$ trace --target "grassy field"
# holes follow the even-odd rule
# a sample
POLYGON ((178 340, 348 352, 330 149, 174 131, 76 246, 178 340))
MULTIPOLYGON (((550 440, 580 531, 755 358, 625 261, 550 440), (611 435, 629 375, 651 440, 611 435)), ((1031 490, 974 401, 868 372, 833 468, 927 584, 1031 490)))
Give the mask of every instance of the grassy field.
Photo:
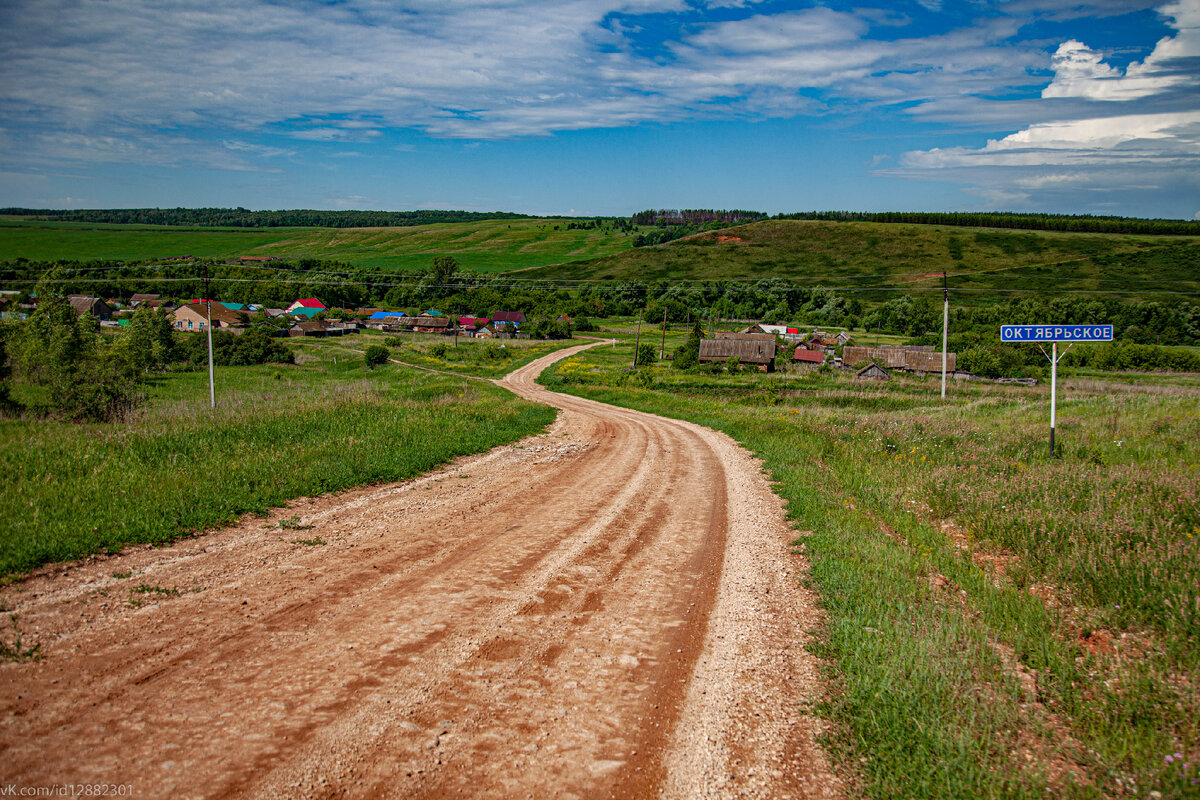
POLYGON ((794 548, 807 554, 828 621, 819 638, 834 690, 821 711, 835 723, 828 744, 860 795, 871 797, 994 798, 1200 796, 1200 450, 1200 377, 1065 378, 1060 388, 1059 459, 1048 457, 1048 389, 954 383, 947 403, 939 401, 937 379, 899 378, 883 385, 837 376, 698 375, 657 367, 625 374, 631 351, 626 334, 616 349, 596 348, 560 364, 542 378, 550 388, 692 421, 725 431, 762 457, 798 531, 794 548))
MULTIPOLYGON (((987 290, 987 297, 1005 289, 1114 291, 1135 292, 1148 296, 1165 289, 1200 293, 1200 243, 1193 238, 1039 232, 878 223, 842 223, 815 221, 764 221, 696 236, 653 247, 639 248, 605 258, 530 269, 520 273, 525 278, 632 280, 751 280, 782 277, 809 286, 868 288, 877 286, 940 287, 943 270, 952 276, 951 286, 964 291, 956 295, 970 303, 972 290, 987 290)), ((888 299, 892 294, 863 292, 859 298, 888 299)))
POLYGON ((566 230, 567 220, 504 220, 405 227, 343 229, 305 228, 234 229, 228 228, 186 228, 30 221, 9 217, 0 219, 0 260, 110 259, 139 260, 184 255, 220 258, 245 256, 308 257, 344 261, 355 265, 404 269, 427 268, 436 255, 452 255, 467 269, 489 273, 606 256, 631 248, 632 235, 598 230, 566 230))
POLYGON ((70 424, 44 420, 0 419, 0 467, 5 477, 0 500, 0 577, 98 551, 113 551, 129 543, 161 543, 207 528, 224 525, 246 512, 262 512, 296 497, 414 476, 459 455, 478 452, 535 432, 554 420, 554 410, 523 401, 487 383, 428 373, 389 364, 369 372, 360 354, 348 354, 342 347, 307 343, 298 346, 297 365, 219 368, 217 377, 218 407, 214 413, 207 408, 207 373, 177 374, 155 379, 146 407, 126 423, 70 424))

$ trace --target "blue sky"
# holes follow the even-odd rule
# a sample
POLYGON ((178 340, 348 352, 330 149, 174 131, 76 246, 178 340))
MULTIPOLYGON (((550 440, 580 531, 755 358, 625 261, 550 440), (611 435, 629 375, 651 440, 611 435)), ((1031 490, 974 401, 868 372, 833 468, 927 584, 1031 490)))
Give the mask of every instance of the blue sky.
POLYGON ((772 212, 808 210, 1020 210, 1191 218, 1200 216, 1200 0, 934 0, 803 3, 742 0, 344 0, 5 0, 0 6, 0 205, 43 207, 209 206, 508 210, 539 214, 620 215, 651 207, 744 208, 772 212))

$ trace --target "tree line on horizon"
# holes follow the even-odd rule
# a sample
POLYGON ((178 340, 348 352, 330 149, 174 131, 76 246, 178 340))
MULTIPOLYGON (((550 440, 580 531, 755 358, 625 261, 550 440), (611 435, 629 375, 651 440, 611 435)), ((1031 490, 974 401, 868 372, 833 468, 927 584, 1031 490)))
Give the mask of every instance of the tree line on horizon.
POLYGON ((298 209, 294 210, 251 210, 244 208, 180 208, 167 209, 153 208, 123 209, 75 209, 67 210, 12 208, 0 208, 0 215, 31 217, 38 220, 51 221, 178 226, 267 228, 274 227, 318 227, 341 228, 376 227, 409 227, 418 225, 512 219, 532 219, 530 215, 508 212, 479 212, 454 210, 379 211, 298 209))
MULTIPOLYGON (((656 229, 642 234, 641 246, 663 243, 697 232, 770 219, 915 224, 1070 232, 1200 236, 1200 220, 1038 213, 998 212, 891 212, 819 211, 783 213, 771 216, 764 212, 738 209, 649 209, 624 217, 562 218, 581 220, 575 227, 599 227, 606 223, 625 231, 636 225, 656 229)), ((37 209, 12 207, 0 208, 0 215, 28 217, 39 220, 52 221, 175 226, 264 228, 277 227, 404 227, 429 224, 472 222, 509 219, 537 219, 532 215, 502 211, 482 212, 451 210, 380 211, 358 210, 252 210, 240 208, 37 209)))

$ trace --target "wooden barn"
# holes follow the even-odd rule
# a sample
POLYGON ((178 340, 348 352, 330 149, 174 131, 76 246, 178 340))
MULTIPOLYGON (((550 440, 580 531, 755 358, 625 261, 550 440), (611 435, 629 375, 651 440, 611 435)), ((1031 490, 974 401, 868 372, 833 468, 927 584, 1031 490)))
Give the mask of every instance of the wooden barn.
POLYGON ((886 370, 874 363, 871 363, 861 369, 856 374, 856 379, 873 380, 890 380, 890 375, 886 370))
POLYGON ((725 361, 735 355, 743 366, 751 365, 765 368, 766 372, 774 372, 774 362, 777 344, 774 336, 759 334, 736 334, 736 338, 725 337, 712 339, 702 339, 700 343, 699 361, 704 362, 725 361))

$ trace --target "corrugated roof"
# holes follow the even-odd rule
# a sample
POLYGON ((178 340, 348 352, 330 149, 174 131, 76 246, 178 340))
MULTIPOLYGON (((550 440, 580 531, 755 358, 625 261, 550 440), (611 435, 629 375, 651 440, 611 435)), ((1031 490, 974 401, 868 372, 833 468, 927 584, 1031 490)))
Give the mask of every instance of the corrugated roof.
POLYGON ((825 362, 825 353, 821 351, 809 350, 802 348, 797 348, 794 353, 793 357, 793 361, 810 362, 819 364, 825 362))

